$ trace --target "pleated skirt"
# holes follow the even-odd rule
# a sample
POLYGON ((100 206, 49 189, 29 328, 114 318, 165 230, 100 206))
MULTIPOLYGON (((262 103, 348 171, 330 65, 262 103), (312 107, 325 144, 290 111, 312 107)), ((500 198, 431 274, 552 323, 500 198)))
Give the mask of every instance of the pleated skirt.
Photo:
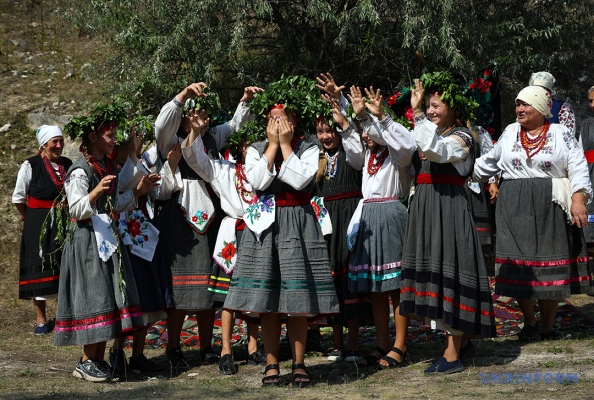
POLYGON ((330 268, 327 250, 321 230, 311 206, 307 205, 276 208, 276 221, 263 232, 258 243, 253 232, 245 230, 238 251, 238 259, 223 308, 244 312, 316 315, 336 314, 340 311, 330 268))
POLYGON ((508 179, 501 183, 496 212, 496 221, 498 228, 498 243, 496 251, 496 261, 501 264, 496 280, 495 293, 506 296, 524 299, 552 300, 566 298, 573 294, 592 293, 591 266, 582 230, 568 223, 565 212, 552 201, 552 179, 508 179))
POLYGON ((348 277, 348 288, 351 293, 368 292, 384 292, 401 289, 402 260, 403 244, 407 220, 407 209, 398 199, 380 202, 364 202, 357 238, 350 257, 348 277))
POLYGON ((496 335, 494 314, 490 289, 479 238, 476 231, 466 191, 462 186, 447 184, 417 184, 415 195, 409 201, 409 216, 404 244, 403 269, 400 309, 401 314, 418 319, 440 320, 455 330, 463 332, 473 337, 492 337, 496 335))

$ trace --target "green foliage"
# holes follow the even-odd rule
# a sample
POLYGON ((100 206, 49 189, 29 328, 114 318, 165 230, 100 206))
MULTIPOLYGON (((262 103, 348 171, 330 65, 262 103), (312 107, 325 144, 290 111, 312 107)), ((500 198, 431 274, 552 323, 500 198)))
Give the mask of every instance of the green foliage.
POLYGON ((343 83, 383 88, 386 93, 410 83, 425 71, 449 70, 469 77, 495 60, 502 74, 526 82, 531 72, 539 70, 560 71, 567 64, 587 71, 592 63, 593 37, 590 33, 594 12, 594 2, 587 0, 542 0, 495 2, 488 0, 427 2, 423 0, 303 0, 287 1, 265 0, 96 0, 89 2, 66 0, 66 7, 57 11, 67 22, 87 33, 100 35, 112 43, 116 51, 108 61, 106 74, 119 78, 114 92, 138 99, 142 109, 155 110, 191 82, 203 81, 220 94, 223 104, 229 104, 247 83, 262 86, 283 76, 300 75, 312 78, 321 72, 331 71, 343 83))
POLYGON ((149 142, 155 140, 154 127, 154 120, 153 116, 149 116, 137 115, 137 116, 127 120, 125 122, 122 129, 117 129, 117 138, 118 144, 124 143, 128 141, 130 137, 130 132, 133 126, 137 134, 142 134, 145 142, 149 142))
POLYGON ((187 115, 190 110, 198 109, 199 110, 205 110, 209 116, 216 116, 220 112, 222 108, 219 96, 217 93, 212 92, 208 92, 206 97, 198 97, 192 98, 187 100, 184 106, 182 111, 183 115, 187 115))
POLYGON ((246 141, 251 144, 260 141, 265 140, 267 136, 266 133, 266 128, 263 121, 250 121, 244 125, 241 129, 230 136, 227 140, 227 146, 231 154, 235 160, 240 160, 239 149, 240 145, 246 141))
POLYGON ((297 117, 297 128, 301 134, 308 136, 315 131, 315 120, 319 117, 325 117, 331 119, 331 108, 328 102, 323 99, 320 92, 316 87, 316 81, 302 76, 287 76, 269 84, 266 88, 264 92, 256 93, 253 100, 249 104, 250 111, 258 118, 263 121, 265 119, 267 111, 275 104, 283 104, 284 108, 295 113, 297 117))
POLYGON ((475 118, 474 112, 479 106, 477 102, 465 95, 468 88, 465 86, 463 87, 456 83, 450 73, 446 71, 440 71, 436 72, 423 74, 420 79, 424 86, 426 94, 434 92, 438 92, 441 100, 455 110, 457 118, 464 123, 469 120, 473 121, 475 118))
POLYGON ((130 103, 119 98, 110 103, 101 103, 96 106, 89 116, 76 116, 71 118, 64 128, 64 133, 74 140, 100 128, 106 124, 112 122, 116 123, 117 129, 118 140, 127 141, 129 131, 126 133, 127 115, 128 111, 131 106, 130 103))

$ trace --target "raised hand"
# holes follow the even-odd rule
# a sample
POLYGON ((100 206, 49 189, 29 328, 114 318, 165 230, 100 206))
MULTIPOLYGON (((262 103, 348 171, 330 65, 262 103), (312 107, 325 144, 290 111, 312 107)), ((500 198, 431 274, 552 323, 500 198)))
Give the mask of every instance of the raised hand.
POLYGON ((342 130, 346 130, 349 125, 348 121, 342 113, 339 105, 338 100, 332 97, 327 94, 323 94, 322 96, 325 100, 329 102, 332 108, 333 118, 336 123, 340 126, 342 130))
POLYGON ((251 86, 244 88, 244 92, 243 96, 240 100, 240 102, 251 100, 253 99, 255 94, 264 91, 264 89, 254 86, 251 86))
POLYGON ((268 142, 269 140, 269 145, 275 146, 279 145, 278 124, 277 118, 271 117, 270 117, 268 121, 268 124, 266 130, 267 136, 268 142))
POLYGON ((367 114, 365 103, 365 99, 364 99, 360 88, 353 86, 351 86, 350 90, 350 94, 348 94, 349 101, 351 102, 354 111, 358 118, 364 118, 367 114))
POLYGON ((167 156, 167 158, 171 171, 174 173, 182 157, 181 147, 181 143, 176 143, 169 152, 167 156))
POLYGON ((380 93, 380 90, 375 91, 372 86, 368 89, 365 89, 366 96, 369 100, 365 105, 369 111, 381 121, 385 118, 385 114, 383 110, 383 97, 380 93))
POLYGON ((143 176, 141 180, 138 184, 134 192, 135 197, 141 196, 149 191, 158 185, 158 181, 162 178, 156 174, 151 174, 147 176, 143 176))
POLYGON ((294 130, 290 123, 289 124, 288 118, 283 116, 284 117, 279 118, 278 123, 278 133, 279 141, 280 145, 289 145, 294 135, 294 130))
POLYGON ((176 96, 177 100, 182 103, 184 103, 189 99, 197 97, 205 97, 209 96, 202 91, 209 87, 203 82, 199 82, 197 83, 193 83, 188 86, 183 90, 176 96))
POLYGON ((142 144, 144 139, 144 135, 142 132, 136 131, 136 126, 132 126, 130 130, 130 136, 129 140, 133 142, 132 143, 130 147, 129 145, 129 156, 132 160, 136 160, 139 149, 142 144))
POLYGON ((321 73, 319 77, 316 77, 317 82, 316 87, 321 90, 326 92, 327 94, 336 99, 340 99, 341 92, 345 87, 344 85, 339 87, 338 88, 332 76, 329 72, 325 74, 321 73))
POLYGON ((209 124, 210 120, 205 110, 198 111, 200 110, 195 109, 189 111, 188 115, 191 127, 190 137, 188 143, 191 144, 196 139, 197 135, 203 136, 205 134, 209 124))
POLYGON ((419 79, 415 79, 414 82, 415 86, 411 92, 411 106, 413 109, 414 115, 417 116, 423 113, 424 92, 424 88, 422 83, 419 79))

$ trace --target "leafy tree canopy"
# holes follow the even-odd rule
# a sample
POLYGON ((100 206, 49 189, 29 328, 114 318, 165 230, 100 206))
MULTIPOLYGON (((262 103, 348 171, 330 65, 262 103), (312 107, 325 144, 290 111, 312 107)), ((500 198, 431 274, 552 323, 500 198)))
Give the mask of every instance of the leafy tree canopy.
POLYGON ((587 69, 592 60, 593 37, 588 31, 593 21, 594 2, 590 0, 529 0, 521 2, 509 0, 443 0, 435 3, 422 0, 95 0, 86 2, 67 0, 68 7, 57 11, 69 23, 85 32, 102 36, 113 43, 116 53, 109 55, 108 73, 119 78, 119 85, 113 90, 128 97, 135 96, 144 110, 158 107, 192 81, 206 81, 212 90, 220 93, 223 104, 230 106, 236 101, 243 86, 250 84, 262 85, 288 75, 304 75, 310 79, 321 72, 330 71, 342 83, 380 87, 388 95, 397 87, 409 84, 423 73, 446 69, 470 77, 489 64, 496 65, 496 73, 526 82, 532 71, 549 70, 562 82, 564 66, 587 69))

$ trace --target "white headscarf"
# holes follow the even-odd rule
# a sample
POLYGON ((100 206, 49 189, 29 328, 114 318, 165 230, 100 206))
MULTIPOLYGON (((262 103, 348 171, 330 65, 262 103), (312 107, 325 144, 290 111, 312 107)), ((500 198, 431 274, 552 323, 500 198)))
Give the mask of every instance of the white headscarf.
POLYGON ((51 139, 55 137, 63 137, 61 129, 57 126, 41 125, 36 132, 36 136, 39 143, 39 150, 44 145, 51 139))
POLYGON ((553 86, 556 81, 553 75, 548 72, 544 71, 540 71, 532 74, 529 82, 529 86, 540 86, 545 88, 553 95, 557 94, 556 93, 553 88, 553 86))
POLYGON ((551 111, 552 105, 552 98, 550 93, 545 89, 539 86, 528 86, 521 90, 517 95, 516 100, 520 100, 530 105, 547 118, 552 117, 551 111))

